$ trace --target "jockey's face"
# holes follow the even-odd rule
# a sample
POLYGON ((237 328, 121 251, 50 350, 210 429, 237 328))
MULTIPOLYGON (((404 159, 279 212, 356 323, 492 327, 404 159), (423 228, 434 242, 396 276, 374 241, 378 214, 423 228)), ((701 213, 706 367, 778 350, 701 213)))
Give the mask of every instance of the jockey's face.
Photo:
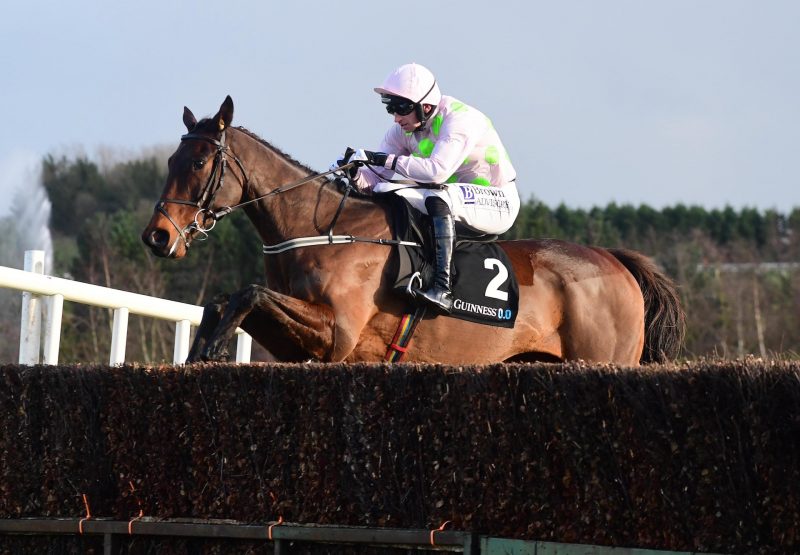
POLYGON ((404 115, 394 114, 394 121, 402 128, 404 132, 413 132, 416 128, 420 126, 419 118, 417 118, 416 111, 412 111, 409 115, 404 115))
MULTIPOLYGON (((417 116, 416 109, 410 113, 406 115, 393 114, 394 120, 403 130, 405 132, 412 132, 420 126, 421 124, 417 116)), ((423 106, 424 114, 428 114, 433 110, 433 106, 425 104, 423 106)))

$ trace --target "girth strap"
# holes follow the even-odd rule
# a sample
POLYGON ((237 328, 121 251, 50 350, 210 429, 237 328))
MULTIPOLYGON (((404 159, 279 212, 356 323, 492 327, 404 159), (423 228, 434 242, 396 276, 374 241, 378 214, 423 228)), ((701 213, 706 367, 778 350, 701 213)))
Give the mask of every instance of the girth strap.
POLYGON ((359 242, 393 246, 400 245, 422 248, 421 244, 414 242, 389 239, 378 239, 359 237, 348 235, 329 235, 323 236, 302 237, 289 240, 273 245, 262 245, 262 253, 269 255, 275 255, 286 251, 304 247, 353 243, 359 242))

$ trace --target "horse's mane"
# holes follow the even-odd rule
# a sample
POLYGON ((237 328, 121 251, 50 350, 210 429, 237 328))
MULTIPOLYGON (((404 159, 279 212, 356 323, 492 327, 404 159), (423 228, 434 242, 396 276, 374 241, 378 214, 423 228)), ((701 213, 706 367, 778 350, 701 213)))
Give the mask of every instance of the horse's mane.
MULTIPOLYGON (((255 133, 242 126, 237 126, 233 128, 240 131, 251 138, 255 140, 263 146, 269 149, 282 158, 297 167, 312 174, 319 172, 298 161, 294 158, 273 145, 255 133)), ((191 132, 215 132, 217 123, 210 118, 205 118, 197 122, 191 132)))
POLYGON ((238 126, 234 128, 247 135, 274 152, 279 156, 301 169, 313 174, 313 173, 319 173, 305 164, 297 160, 290 155, 284 152, 267 141, 255 133, 242 126, 238 126))
MULTIPOLYGON (((242 126, 237 126, 233 128, 243 133, 299 169, 306 171, 311 174, 319 173, 318 172, 284 152, 252 131, 242 126)), ((197 122, 191 132, 198 132, 200 131, 212 133, 216 131, 217 121, 210 118, 205 118, 197 122)), ((375 199, 363 193, 354 190, 349 193, 352 199, 366 200, 374 203, 375 199)), ((328 184, 332 184, 337 192, 341 194, 343 190, 340 183, 335 180, 328 177, 322 177, 328 184)))

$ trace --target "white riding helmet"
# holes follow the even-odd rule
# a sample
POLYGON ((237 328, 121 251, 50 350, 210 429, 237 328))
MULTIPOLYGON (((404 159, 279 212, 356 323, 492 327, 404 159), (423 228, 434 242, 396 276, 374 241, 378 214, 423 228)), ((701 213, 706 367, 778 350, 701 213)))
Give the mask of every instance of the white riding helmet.
POLYGON ((374 91, 382 95, 398 96, 409 100, 416 104, 430 104, 436 106, 440 101, 442 96, 435 78, 431 71, 422 65, 411 63, 399 67, 388 76, 380 87, 375 87, 374 91))

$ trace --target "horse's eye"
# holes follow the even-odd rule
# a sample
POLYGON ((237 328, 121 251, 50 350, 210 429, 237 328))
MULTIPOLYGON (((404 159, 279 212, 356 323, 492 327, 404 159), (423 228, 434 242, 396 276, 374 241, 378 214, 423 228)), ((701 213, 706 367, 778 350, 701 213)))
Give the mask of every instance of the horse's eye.
POLYGON ((192 165, 194 170, 197 171, 201 170, 204 167, 205 163, 205 159, 194 159, 192 165))

